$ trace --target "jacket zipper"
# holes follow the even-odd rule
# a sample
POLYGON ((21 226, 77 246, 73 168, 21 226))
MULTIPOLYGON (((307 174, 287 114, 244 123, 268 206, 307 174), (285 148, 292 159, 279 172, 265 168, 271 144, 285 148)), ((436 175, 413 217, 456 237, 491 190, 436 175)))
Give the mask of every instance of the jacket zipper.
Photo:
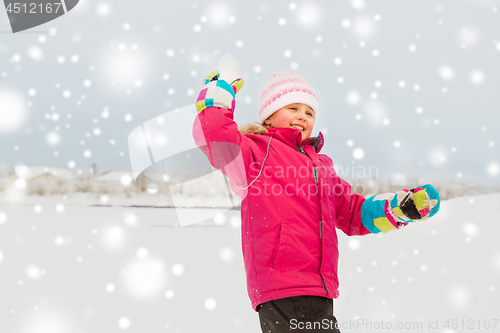
MULTIPOLYGON (((323 287, 326 293, 328 294, 328 292, 325 285, 323 277, 321 274, 320 272, 320 274, 321 278, 323 287)), ((321 220, 319 224, 320 226, 320 239, 322 239, 322 222, 321 220)))
MULTIPOLYGON (((318 174, 317 167, 313 167, 313 171, 315 183, 318 184, 318 174)), ((322 239, 322 221, 319 222, 320 232, 320 239, 322 239)), ((326 293, 328 294, 328 292, 324 283, 324 280, 322 276, 321 275, 322 283, 323 287, 326 293)))
MULTIPOLYGON (((328 292, 324 283, 324 280, 322 274, 321 276, 321 272, 320 274, 321 278, 323 287, 326 293, 328 294, 328 292)), ((322 239, 322 222, 321 220, 319 224, 320 226, 320 239, 322 239)))
MULTIPOLYGON (((297 146, 298 150, 303 154, 307 156, 307 155, 303 149, 302 146, 309 141, 313 139, 308 139, 299 146, 298 144, 297 146)), ((313 171, 315 183, 318 184, 318 174, 317 167, 313 167, 313 171)), ((328 292, 325 285, 323 277, 320 272, 320 274, 323 288, 327 294, 328 296, 328 292)), ((321 220, 319 224, 320 228, 320 239, 322 239, 322 222, 321 220)))

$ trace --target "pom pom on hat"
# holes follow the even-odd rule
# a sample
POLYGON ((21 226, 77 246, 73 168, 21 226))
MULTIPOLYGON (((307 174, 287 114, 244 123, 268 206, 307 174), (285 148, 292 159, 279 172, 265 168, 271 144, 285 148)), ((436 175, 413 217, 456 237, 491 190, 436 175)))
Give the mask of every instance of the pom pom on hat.
POLYGON ((259 114, 259 120, 262 125, 265 120, 275 112, 287 105, 294 103, 301 103, 310 106, 314 112, 314 119, 316 120, 318 109, 318 100, 312 88, 304 78, 298 74, 292 71, 288 72, 282 72, 276 73, 268 77, 264 82, 261 90, 259 114))

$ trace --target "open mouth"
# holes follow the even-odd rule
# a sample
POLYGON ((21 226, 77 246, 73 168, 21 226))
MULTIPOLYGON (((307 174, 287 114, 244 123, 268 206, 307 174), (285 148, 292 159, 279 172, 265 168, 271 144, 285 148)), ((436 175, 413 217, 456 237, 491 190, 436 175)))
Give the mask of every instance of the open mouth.
POLYGON ((290 127, 298 129, 302 131, 304 131, 304 128, 302 126, 298 125, 290 125, 290 127))

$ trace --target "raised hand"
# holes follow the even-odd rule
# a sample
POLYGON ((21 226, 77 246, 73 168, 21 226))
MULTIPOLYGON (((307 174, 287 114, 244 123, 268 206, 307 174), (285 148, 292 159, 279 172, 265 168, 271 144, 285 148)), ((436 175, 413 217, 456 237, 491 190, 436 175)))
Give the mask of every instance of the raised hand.
POLYGON ((200 112, 206 108, 216 106, 222 107, 234 112, 235 102, 235 95, 242 87, 244 83, 243 79, 239 76, 239 63, 228 53, 226 53, 219 63, 217 69, 204 78, 204 86, 197 99, 196 105, 196 109, 200 112))

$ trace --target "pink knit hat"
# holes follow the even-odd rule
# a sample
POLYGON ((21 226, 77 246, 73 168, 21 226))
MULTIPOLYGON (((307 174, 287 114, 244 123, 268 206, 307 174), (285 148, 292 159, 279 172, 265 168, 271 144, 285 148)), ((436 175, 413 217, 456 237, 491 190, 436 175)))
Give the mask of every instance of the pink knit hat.
POLYGON ((292 71, 288 72, 282 72, 276 73, 268 77, 264 82, 261 91, 259 114, 260 123, 263 124, 265 120, 275 112, 285 106, 294 103, 302 103, 311 107, 314 111, 314 120, 316 120, 318 109, 318 100, 312 88, 304 78, 298 74, 292 71))

